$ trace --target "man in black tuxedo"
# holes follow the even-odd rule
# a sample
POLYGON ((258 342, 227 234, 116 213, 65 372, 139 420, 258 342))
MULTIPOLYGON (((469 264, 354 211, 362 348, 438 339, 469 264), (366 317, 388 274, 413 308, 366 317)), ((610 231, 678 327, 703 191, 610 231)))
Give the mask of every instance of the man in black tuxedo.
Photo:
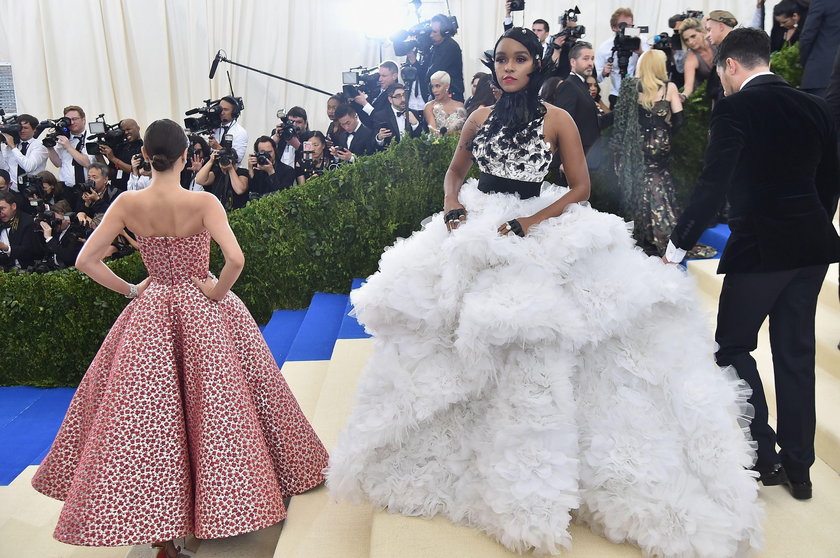
POLYGON ((390 103, 386 92, 390 86, 398 82, 399 74, 399 68, 395 62, 388 60, 381 63, 379 67, 379 76, 378 80, 379 88, 375 93, 368 97, 363 92, 353 99, 352 105, 363 124, 369 128, 373 129, 373 113, 377 110, 386 108, 390 103))
POLYGON ((679 263, 713 217, 725 197, 730 202, 730 236, 717 271, 726 274, 720 297, 715 338, 719 348, 715 356, 719 366, 732 366, 753 390, 750 403, 756 408, 750 431, 759 448, 755 467, 764 485, 787 484, 796 499, 809 499, 812 491, 808 468, 814 463, 815 405, 815 315, 817 298, 829 264, 840 260, 840 239, 831 222, 840 194, 836 148, 836 129, 824 100, 795 89, 769 71, 770 40, 763 30, 745 28, 732 30, 720 45, 715 64, 727 96, 714 106, 703 170, 690 202, 674 230, 664 260, 679 263), (756 348, 758 330, 769 315, 777 401, 777 435, 768 424, 768 407, 755 362, 750 353, 756 348))
POLYGON ((407 109, 407 93, 404 85, 397 83, 388 88, 386 95, 390 102, 388 106, 373 112, 372 119, 374 125, 373 129, 376 133, 374 140, 375 146, 378 150, 384 150, 392 141, 399 141, 405 137, 418 137, 422 131, 421 121, 413 112, 407 109))
POLYGON ((801 89, 810 93, 824 97, 829 83, 830 70, 836 54, 840 32, 840 3, 835 0, 812 0, 809 8, 807 17, 799 38, 799 44, 801 60, 804 69, 801 84, 801 89))
POLYGON ((0 192, 0 267, 7 269, 14 267, 25 269, 34 264, 34 260, 40 257, 40 252, 36 243, 33 216, 17 211, 17 198, 11 191, 0 192))
POLYGON ((370 129, 362 124, 352 106, 347 104, 338 106, 335 113, 336 118, 343 132, 339 137, 339 143, 330 150, 332 155, 346 162, 354 162, 356 156, 367 155, 375 152, 373 134, 370 129))
POLYGON ((432 43, 429 55, 425 57, 422 63, 418 63, 414 50, 409 52, 406 59, 418 69, 418 79, 424 99, 428 100, 431 98, 430 87, 431 76, 438 71, 446 71, 450 77, 450 92, 454 100, 464 103, 464 95, 463 62, 461 49, 457 42, 451 37, 457 33, 457 28, 454 22, 444 14, 437 14, 431 20, 429 37, 432 43))

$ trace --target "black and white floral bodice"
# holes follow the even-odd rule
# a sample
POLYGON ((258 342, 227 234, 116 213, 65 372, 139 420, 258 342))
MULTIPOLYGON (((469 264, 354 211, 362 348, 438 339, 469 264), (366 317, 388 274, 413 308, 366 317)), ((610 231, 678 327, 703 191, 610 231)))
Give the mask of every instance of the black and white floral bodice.
POLYGON ((481 172, 501 178, 527 182, 541 182, 547 173, 552 157, 551 145, 546 140, 543 132, 544 120, 542 116, 532 121, 518 133, 510 134, 503 128, 501 132, 491 133, 489 127, 491 116, 473 138, 472 154, 481 172))

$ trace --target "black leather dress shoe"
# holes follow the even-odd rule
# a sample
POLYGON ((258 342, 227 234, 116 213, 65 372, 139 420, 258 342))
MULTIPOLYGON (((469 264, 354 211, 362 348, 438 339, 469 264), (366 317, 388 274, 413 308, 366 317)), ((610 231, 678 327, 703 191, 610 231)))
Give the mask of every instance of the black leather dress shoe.
POLYGON ((760 477, 757 479, 766 486, 775 486, 789 483, 785 468, 780 464, 776 464, 773 468, 767 471, 759 471, 760 477))
POLYGON ((786 478, 786 484, 794 498, 798 500, 806 500, 812 498, 812 483, 809 481, 799 483, 793 482, 786 478))

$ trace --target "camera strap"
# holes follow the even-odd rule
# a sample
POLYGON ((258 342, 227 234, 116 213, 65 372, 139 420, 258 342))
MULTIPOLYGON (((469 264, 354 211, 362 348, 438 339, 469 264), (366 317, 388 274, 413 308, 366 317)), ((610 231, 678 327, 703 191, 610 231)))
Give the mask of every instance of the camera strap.
MULTIPOLYGON (((74 168, 75 181, 78 184, 85 182, 85 171, 84 167, 80 164, 73 158, 72 161, 72 165, 74 168)), ((85 132, 81 136, 73 136, 78 139, 78 143, 76 144, 75 149, 81 153, 85 146, 85 132)))
MULTIPOLYGON (((22 155, 26 155, 28 148, 30 142, 26 141, 21 143, 19 148, 22 155)), ((18 165, 17 170, 17 175, 18 181, 26 172, 22 166, 18 165)))

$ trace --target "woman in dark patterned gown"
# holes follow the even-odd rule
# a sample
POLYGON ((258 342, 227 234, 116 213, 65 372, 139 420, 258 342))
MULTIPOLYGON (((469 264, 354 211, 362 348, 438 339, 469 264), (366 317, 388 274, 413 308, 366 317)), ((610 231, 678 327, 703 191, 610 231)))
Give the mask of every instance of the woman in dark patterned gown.
POLYGON ((542 47, 533 31, 512 27, 497 43, 490 66, 503 93, 495 106, 477 109, 468 117, 444 182, 444 209, 421 230, 384 251, 378 271, 351 295, 355 313, 373 337, 374 350, 358 388, 356 405, 330 459, 327 482, 332 495, 411 516, 442 516, 485 532, 513 551, 555 554, 571 543, 568 527, 573 516, 613 542, 628 541, 641 547, 645 555, 669 558, 731 558, 743 556, 761 545, 761 511, 752 464, 756 453, 736 421, 748 412, 746 384, 717 368, 705 317, 698 313, 692 285, 677 268, 645 255, 635 246, 622 218, 593 210, 587 203, 589 178, 577 128, 568 113, 538 100, 542 47), (560 151, 570 189, 542 183, 551 159, 560 151), (481 176, 463 183, 474 161, 481 176))
POLYGON ((244 258, 221 205, 212 194, 181 189, 178 176, 185 165, 188 141, 180 127, 169 119, 150 124, 142 147, 154 170, 151 185, 143 191, 124 193, 115 200, 77 258, 77 267, 97 282, 132 299, 115 322, 79 386, 54 443, 31 483, 38 491, 64 502, 54 535, 60 542, 88 546, 117 546, 156 543, 161 558, 177 556, 173 540, 191 534, 201 539, 228 537, 264 528, 280 521, 287 515, 282 498, 309 490, 322 482, 327 454, 283 378, 257 326, 244 304, 230 290, 244 266, 244 258), (110 270, 101 259, 116 234, 125 227, 135 232, 149 277, 138 285, 127 284, 110 270), (218 280, 208 273, 210 238, 218 242, 226 261, 218 280))

